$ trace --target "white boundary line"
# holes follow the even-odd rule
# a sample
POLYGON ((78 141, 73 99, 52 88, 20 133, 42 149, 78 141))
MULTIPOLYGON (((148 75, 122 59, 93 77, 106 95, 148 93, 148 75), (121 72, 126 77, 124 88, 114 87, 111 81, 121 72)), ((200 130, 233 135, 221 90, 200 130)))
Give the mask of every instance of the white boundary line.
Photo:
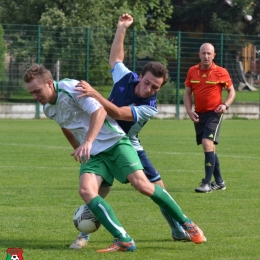
MULTIPOLYGON (((42 145, 36 144, 38 145, 32 144, 27 144, 9 143, 0 143, 1 147, 2 145, 9 146, 14 146, 29 147, 33 147, 51 149, 62 149, 73 150, 73 148, 68 145, 69 146, 52 146, 42 145)), ((203 151, 200 152, 202 153, 192 152, 182 152, 184 153, 178 152, 168 152, 154 151, 150 151, 144 150, 148 153, 164 154, 173 155, 188 155, 199 156, 203 156, 203 151)), ((252 156, 236 155, 228 154, 229 159, 230 158, 247 159, 259 159, 260 161, 260 157, 256 156, 252 156)), ((221 153, 217 155, 220 157, 221 157, 225 156, 226 158, 226 154, 222 156, 221 153)))

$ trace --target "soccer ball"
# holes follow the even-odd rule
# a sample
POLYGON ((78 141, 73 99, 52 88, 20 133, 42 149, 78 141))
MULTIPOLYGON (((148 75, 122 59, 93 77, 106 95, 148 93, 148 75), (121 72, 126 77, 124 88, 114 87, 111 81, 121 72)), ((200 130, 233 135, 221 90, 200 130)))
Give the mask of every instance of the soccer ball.
POLYGON ((88 205, 83 205, 79 207, 78 207, 75 212, 73 216, 73 221, 76 228, 80 231, 84 233, 92 233, 99 229, 99 228, 101 224, 98 220, 93 214, 87 206, 88 205))
POLYGON ((12 255, 11 258, 11 260, 19 260, 19 257, 16 255, 12 255))

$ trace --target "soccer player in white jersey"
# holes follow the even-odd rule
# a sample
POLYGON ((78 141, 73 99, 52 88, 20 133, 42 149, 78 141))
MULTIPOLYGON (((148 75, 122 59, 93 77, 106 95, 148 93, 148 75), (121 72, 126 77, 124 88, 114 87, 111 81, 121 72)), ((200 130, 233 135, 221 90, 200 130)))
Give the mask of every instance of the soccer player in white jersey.
POLYGON ((166 190, 159 186, 151 183, 144 174, 142 165, 136 152, 129 140, 116 121, 108 117, 104 108, 97 100, 90 97, 77 98, 78 92, 73 89, 79 82, 76 80, 65 79, 58 82, 54 81, 50 71, 45 68, 41 65, 35 64, 25 71, 23 78, 28 92, 32 95, 34 99, 44 105, 44 111, 47 117, 56 121, 61 128, 63 133, 75 150, 72 154, 75 160, 81 162, 79 184, 79 193, 82 198, 89 208, 100 222, 113 237, 114 241, 108 248, 97 250, 97 252, 134 251, 136 248, 134 241, 121 225, 112 208, 98 193, 101 186, 104 185, 112 186, 114 178, 123 183, 130 182, 140 193, 149 197, 159 206, 163 208, 170 216, 177 220, 190 235, 193 243, 202 243, 205 238, 203 232, 190 219, 185 216, 180 208, 166 190))
MULTIPOLYGON (((123 14, 119 19, 118 26, 111 49, 109 62, 112 69, 112 73, 114 84, 108 100, 101 95, 85 81, 80 82, 75 89, 84 93, 78 97, 87 96, 91 96, 98 100, 105 108, 109 116, 117 120, 118 123, 127 134, 132 144, 136 150, 143 166, 146 175, 150 182, 159 185, 164 188, 164 184, 159 173, 151 163, 139 141, 138 134, 146 123, 151 118, 157 113, 156 104, 156 94, 168 80, 168 70, 161 63, 155 62, 151 62, 145 65, 141 73, 140 77, 135 73, 131 71, 123 65, 124 55, 124 41, 126 30, 133 22, 133 18, 127 14, 123 14)), ((171 236, 176 241, 191 241, 189 233, 185 231, 179 223, 168 215, 163 209, 160 210, 171 228, 171 236)), ((70 248, 79 249, 87 246, 89 239, 89 234, 85 234, 81 232, 70 246, 70 248)))

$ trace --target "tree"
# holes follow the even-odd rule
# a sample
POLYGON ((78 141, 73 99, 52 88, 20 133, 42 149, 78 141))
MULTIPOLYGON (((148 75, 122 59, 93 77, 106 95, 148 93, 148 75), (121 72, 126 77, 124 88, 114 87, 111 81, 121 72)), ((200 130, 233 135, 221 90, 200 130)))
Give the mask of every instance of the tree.
POLYGON ((170 18, 173 10, 170 0, 160 1, 162 0, 102 0, 98 1, 94 0, 28 0, 1 0, 0 18, 0 22, 14 24, 18 24, 19 31, 13 37, 12 43, 16 42, 16 45, 9 44, 8 52, 14 54, 17 60, 29 63, 36 60, 36 50, 33 50, 37 44, 37 38, 37 25, 41 26, 40 37, 41 35, 41 62, 45 64, 55 73, 55 64, 58 60, 62 60, 62 77, 67 76, 73 76, 72 71, 76 68, 79 78, 85 78, 85 68, 90 58, 91 73, 87 76, 92 80, 102 79, 104 84, 110 78, 108 62, 108 55, 118 17, 123 13, 127 12, 133 15, 135 21, 132 28, 141 33, 137 33, 136 45, 136 51, 131 49, 132 45, 130 44, 126 46, 126 52, 129 58, 132 55, 148 55, 150 59, 161 61, 167 65, 167 59, 175 57, 175 46, 166 38, 168 26, 165 21, 170 18), (89 37, 90 55, 86 54, 86 39, 89 37), (65 60, 74 60, 65 65, 65 60), (28 24, 32 26, 33 30, 29 30, 28 24), (152 30, 156 32, 151 33, 147 30, 152 30))
MULTIPOLYGON (((251 25, 253 21, 259 21, 259 12, 254 11, 259 9, 257 1, 245 0, 198 0, 194 1, 172 0, 172 4, 174 5, 174 12, 171 20, 170 21, 172 30, 177 30, 189 32, 193 31, 198 32, 216 33, 233 34, 247 34, 250 28, 252 29, 251 25), (250 16, 252 16, 252 20, 250 20, 250 16)), ((255 28, 254 35, 258 29, 255 28)))
POLYGON ((159 0, 103 0, 95 1, 97 0, 52 0, 1 0, 0 15, 0 23, 11 24, 43 25, 61 27, 80 27, 103 28, 110 29, 115 28, 119 15, 127 12, 133 15, 135 20, 134 27, 137 30, 153 30, 163 32, 169 27, 165 21, 171 17, 173 10, 170 0, 161 1, 159 0))
POLYGON ((4 79, 3 78, 5 66, 5 60, 6 48, 5 43, 3 39, 4 31, 1 24, 0 25, 0 80, 4 79))
POLYGON ((24 24, 37 25, 40 19, 43 12, 45 12, 46 6, 50 0, 1 0, 0 15, 0 23, 5 24, 24 24))

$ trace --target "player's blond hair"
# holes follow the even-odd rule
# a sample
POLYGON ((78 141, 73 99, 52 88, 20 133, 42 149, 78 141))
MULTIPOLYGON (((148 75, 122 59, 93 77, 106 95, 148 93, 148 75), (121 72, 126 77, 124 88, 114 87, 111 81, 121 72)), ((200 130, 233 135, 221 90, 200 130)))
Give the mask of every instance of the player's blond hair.
POLYGON ((30 83, 33 79, 37 79, 37 81, 41 83, 45 83, 46 81, 50 79, 53 80, 53 78, 51 72, 48 70, 42 65, 37 64, 33 64, 29 69, 27 69, 24 75, 23 79, 25 83, 30 83))

